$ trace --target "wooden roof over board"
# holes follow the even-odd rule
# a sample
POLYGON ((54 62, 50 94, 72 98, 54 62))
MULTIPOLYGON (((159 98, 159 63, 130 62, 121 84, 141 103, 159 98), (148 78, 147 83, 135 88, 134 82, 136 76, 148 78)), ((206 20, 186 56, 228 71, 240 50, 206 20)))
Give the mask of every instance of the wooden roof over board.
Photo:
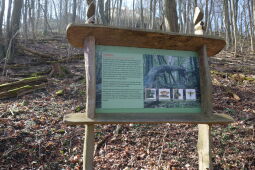
POLYGON ((74 24, 70 24, 67 28, 67 36, 69 43, 75 47, 83 48, 83 44, 85 37, 90 36, 90 35, 95 37, 97 45, 122 46, 130 47, 147 48, 163 49, 172 50, 197 51, 205 44, 207 47, 208 56, 212 56, 216 54, 222 50, 226 44, 225 40, 218 38, 206 36, 202 36, 182 34, 170 33, 156 31, 150 30, 146 30, 126 28, 113 27, 98 25, 86 24, 78 25, 74 24))

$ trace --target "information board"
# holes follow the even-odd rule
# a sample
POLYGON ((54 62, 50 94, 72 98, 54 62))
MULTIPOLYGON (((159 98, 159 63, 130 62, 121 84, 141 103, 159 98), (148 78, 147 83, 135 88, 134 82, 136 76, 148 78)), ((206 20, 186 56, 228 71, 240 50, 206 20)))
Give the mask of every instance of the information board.
POLYGON ((199 66, 197 52, 189 51, 166 50, 128 47, 110 46, 106 46, 96 45, 96 113, 179 113, 201 113, 199 66))

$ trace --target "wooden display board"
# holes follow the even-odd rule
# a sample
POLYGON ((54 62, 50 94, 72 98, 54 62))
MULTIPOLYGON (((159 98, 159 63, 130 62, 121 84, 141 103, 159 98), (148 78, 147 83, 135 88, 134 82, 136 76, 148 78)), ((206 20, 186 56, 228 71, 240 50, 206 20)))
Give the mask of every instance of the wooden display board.
MULTIPOLYGON (((86 112, 69 114, 64 116, 64 122, 70 125, 86 125, 84 145, 84 169, 93 169, 94 135, 94 124, 131 123, 182 123, 199 124, 198 146, 199 156, 199 169, 211 169, 211 141, 210 130, 212 124, 226 124, 234 121, 230 116, 221 113, 213 114, 212 107, 212 90, 211 79, 208 62, 208 56, 213 56, 222 50, 226 44, 224 40, 207 36, 173 34, 155 31, 132 29, 85 24, 83 25, 76 25, 70 24, 67 29, 67 36, 69 43, 75 47, 84 48, 86 79, 86 112)), ((195 21, 196 26, 200 28, 199 22, 195 21)))
POLYGON ((224 114, 212 114, 210 77, 208 67, 207 58, 207 54, 214 55, 220 51, 225 45, 225 40, 191 35, 186 35, 172 34, 160 32, 151 32, 143 30, 128 29, 85 24, 86 25, 70 25, 67 29, 67 37, 69 42, 75 47, 85 47, 85 62, 87 74, 87 113, 78 113, 66 115, 64 119, 66 123, 70 124, 99 123, 157 123, 161 122, 182 123, 229 123, 233 121, 232 118, 224 114), (162 97, 159 92, 168 93, 168 96, 162 97), (155 95, 149 98, 148 93, 155 95), (180 97, 176 98, 176 92, 180 97))

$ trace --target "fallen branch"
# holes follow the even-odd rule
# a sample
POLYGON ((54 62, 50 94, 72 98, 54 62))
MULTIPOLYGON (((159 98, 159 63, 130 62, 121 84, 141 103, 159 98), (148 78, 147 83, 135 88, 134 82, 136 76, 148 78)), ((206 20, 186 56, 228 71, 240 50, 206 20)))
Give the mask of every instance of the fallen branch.
POLYGON ((31 49, 23 46, 20 46, 18 47, 19 49, 32 54, 36 56, 39 56, 44 59, 48 59, 49 61, 49 59, 54 60, 54 54, 45 54, 31 49))
POLYGON ((22 79, 18 81, 2 84, 0 86, 0 93, 4 92, 2 91, 7 91, 13 89, 21 87, 28 85, 37 85, 42 83, 43 82, 47 82, 47 78, 44 76, 38 76, 36 77, 31 77, 22 79))
POLYGON ((18 97, 24 95, 28 93, 30 93, 36 90, 45 88, 47 84, 45 82, 44 84, 36 85, 27 85, 17 88, 9 90, 5 92, 1 92, 0 95, 0 99, 10 98, 14 97, 18 97))

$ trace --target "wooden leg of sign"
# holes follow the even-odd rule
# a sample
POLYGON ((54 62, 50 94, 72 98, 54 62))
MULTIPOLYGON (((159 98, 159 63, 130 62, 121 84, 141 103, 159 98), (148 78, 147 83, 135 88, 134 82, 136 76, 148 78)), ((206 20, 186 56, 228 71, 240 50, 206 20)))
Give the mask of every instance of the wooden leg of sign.
MULTIPOLYGON (((86 116, 89 118, 93 119, 95 115, 95 111, 96 93, 96 85, 95 62, 96 64, 95 55, 95 38, 92 36, 90 36, 85 38, 84 43, 84 58, 85 62, 86 80, 86 116)), ((93 168, 94 148, 94 125, 90 125, 86 124, 85 127, 84 149, 83 152, 83 169, 86 170, 91 170, 95 168, 93 168)))
POLYGON ((91 125, 85 125, 85 136, 84 140, 83 157, 83 170, 91 170, 95 169, 93 167, 94 149, 94 126, 93 124, 91 125))
POLYGON ((207 124, 199 124, 198 127, 198 141, 197 146, 198 150, 199 162, 199 170, 203 170, 212 169, 212 163, 211 158, 212 154, 211 149, 211 125, 207 124))

